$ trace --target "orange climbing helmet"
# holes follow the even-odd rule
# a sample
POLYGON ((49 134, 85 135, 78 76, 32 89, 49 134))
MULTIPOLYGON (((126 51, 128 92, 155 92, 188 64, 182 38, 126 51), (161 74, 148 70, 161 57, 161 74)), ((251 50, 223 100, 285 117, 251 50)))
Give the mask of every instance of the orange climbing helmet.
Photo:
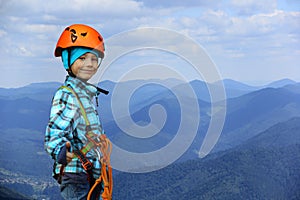
POLYGON ((98 53, 100 58, 104 58, 104 50, 105 52, 103 37, 93 28, 89 26, 81 24, 73 24, 75 25, 68 26, 62 33, 57 43, 54 54, 57 58, 58 57, 62 56, 62 50, 65 49, 73 47, 84 47, 89 48, 94 50, 98 53))

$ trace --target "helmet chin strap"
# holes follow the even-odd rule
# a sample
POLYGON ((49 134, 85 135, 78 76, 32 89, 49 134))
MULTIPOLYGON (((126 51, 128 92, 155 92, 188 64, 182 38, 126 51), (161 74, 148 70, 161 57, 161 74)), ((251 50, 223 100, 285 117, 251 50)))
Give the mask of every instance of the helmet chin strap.
POLYGON ((83 79, 76 76, 72 71, 71 67, 69 67, 69 69, 67 71, 69 76, 80 80, 86 83, 87 83, 88 80, 87 79, 83 79))
POLYGON ((69 48, 67 49, 68 53, 68 67, 67 71, 70 76, 75 78, 76 77, 74 73, 72 72, 71 65, 71 48, 69 48))
POLYGON ((70 66, 69 69, 67 71, 69 75, 70 76, 74 78, 76 78, 76 76, 72 71, 70 66))

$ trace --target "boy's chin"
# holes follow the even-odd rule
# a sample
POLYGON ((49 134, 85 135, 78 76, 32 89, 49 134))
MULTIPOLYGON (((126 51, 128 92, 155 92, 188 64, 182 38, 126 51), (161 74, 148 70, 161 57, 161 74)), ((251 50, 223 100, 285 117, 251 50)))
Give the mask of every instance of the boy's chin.
POLYGON ((91 79, 92 76, 77 76, 77 78, 84 81, 89 81, 87 80, 91 79))

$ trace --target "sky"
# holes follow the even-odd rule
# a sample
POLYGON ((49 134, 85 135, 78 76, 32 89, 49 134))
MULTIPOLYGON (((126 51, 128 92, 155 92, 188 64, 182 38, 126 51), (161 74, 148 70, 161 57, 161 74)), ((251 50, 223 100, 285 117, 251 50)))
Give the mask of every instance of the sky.
MULTIPOLYGON (((0 0, 0 36, 1 40, 0 51, 0 87, 8 88, 25 86, 31 83, 56 81, 63 82, 66 73, 59 58, 54 57, 54 49, 57 41, 64 28, 74 23, 83 23, 91 26, 100 32, 106 41, 121 33, 143 27, 153 27, 171 30, 190 38, 202 47, 212 60, 216 66, 221 79, 231 79, 254 85, 267 83, 281 79, 287 78, 300 82, 300 1, 296 0, 217 0, 204 1, 196 0, 174 0, 170 1, 154 0, 87 0, 83 1, 75 0, 54 0, 50 1, 36 0, 0 0)), ((153 57, 160 57, 162 61, 170 59, 170 63, 175 60, 172 56, 168 56, 150 53, 147 58, 140 55, 150 52, 132 53, 119 61, 120 65, 133 65, 135 60, 139 60, 139 65, 150 63, 153 57)), ((130 37, 125 41, 121 42, 118 46, 126 45, 137 42, 136 38, 130 37)), ((146 32, 140 40, 144 42, 153 35, 146 32)), ((181 44, 174 36, 174 45, 178 44, 178 48, 181 44)), ((157 38, 157 44, 165 42, 163 38, 157 38)), ((109 55, 110 44, 108 41, 106 54, 109 55)), ((189 79, 197 78, 190 71, 189 79)), ((114 80, 114 73, 112 69, 110 77, 114 80)))

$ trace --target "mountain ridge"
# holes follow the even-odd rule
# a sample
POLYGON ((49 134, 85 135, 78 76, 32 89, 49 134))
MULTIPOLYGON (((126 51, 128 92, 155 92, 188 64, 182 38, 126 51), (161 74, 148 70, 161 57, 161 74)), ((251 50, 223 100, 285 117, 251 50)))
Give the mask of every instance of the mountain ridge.
MULTIPOLYGON (((158 171, 146 174, 135 174, 125 173, 117 175, 114 181, 121 183, 116 186, 116 196, 121 199, 169 199, 178 198, 195 200, 208 199, 298 199, 300 196, 300 173, 296 170, 300 163, 299 152, 300 154, 300 141, 285 144, 284 148, 276 146, 258 147, 251 145, 256 140, 248 142, 233 149, 220 152, 209 155, 203 159, 191 160, 181 163, 177 163, 158 171), (120 189, 125 187, 124 183, 129 188, 136 188, 128 192, 120 189), (289 172, 289 177, 284 176, 289 172)), ((276 127, 284 125, 287 127, 292 124, 296 125, 296 132, 291 131, 289 135, 299 135, 299 130, 300 118, 294 118, 272 127, 266 132, 260 134, 271 136, 274 132, 269 130, 276 130, 276 127)), ((284 137, 284 133, 277 133, 281 135, 284 137)))
MULTIPOLYGON (((227 99, 227 105, 226 126, 212 152, 202 160, 196 159, 210 120, 213 115, 210 108, 211 104, 201 98, 197 99, 201 114, 197 135, 190 147, 178 161, 164 170, 155 173, 154 179, 150 179, 148 184, 144 182, 151 174, 129 175, 129 186, 134 187, 132 194, 139 195, 129 199, 165 199, 176 198, 176 191, 183 191, 180 196, 189 199, 212 198, 216 195, 222 197, 224 190, 230 191, 231 199, 241 199, 241 195, 246 190, 263 192, 255 185, 264 186, 257 182, 261 175, 263 183, 269 187, 273 186, 281 192, 278 196, 284 193, 276 178, 264 176, 268 173, 266 166, 258 164, 258 160, 270 168, 272 176, 281 177, 288 182, 285 175, 296 171, 295 166, 299 166, 298 157, 294 154, 299 152, 298 135, 288 134, 284 135, 284 130, 289 131, 293 128, 299 132, 298 119, 300 111, 300 84, 296 83, 278 88, 265 88, 247 92, 243 95, 227 99), (206 180, 208 182, 198 184, 198 179, 206 180), (180 184, 182 179, 190 187, 180 184), (281 173, 284 167, 291 171, 281 173), (255 166, 259 167, 259 174, 255 170, 255 166), (237 171, 233 170, 231 166, 237 167, 237 171), (210 187, 216 188, 210 193, 210 187), (284 157, 281 162, 277 157, 284 157), (268 129, 269 133, 261 134, 268 129), (224 147, 218 149, 218 144, 224 147), (247 183, 247 178, 253 181, 247 183), (169 179, 164 181, 165 175, 169 179), (133 179, 137 183, 130 183, 133 179), (181 163, 194 163, 190 165, 181 163), (142 190, 146 188, 147 192, 142 190), (230 175, 234 176, 233 180, 230 175)), ((21 174, 35 176, 42 179, 46 177, 51 178, 51 170, 53 162, 45 153, 43 145, 44 132, 49 115, 52 95, 57 88, 34 90, 40 84, 31 86, 31 90, 25 90, 7 97, 0 92, 0 109, 1 113, 0 132, 1 168, 12 169, 21 174)), ((149 113, 149 108, 160 103, 170 115, 168 123, 157 137, 160 143, 154 140, 153 144, 146 145, 139 142, 131 146, 131 151, 143 144, 144 149, 138 149, 134 152, 141 152, 156 149, 169 143, 175 135, 180 118, 180 107, 173 90, 179 91, 185 94, 180 85, 176 83, 174 88, 167 89, 157 85, 147 85, 134 93, 128 107, 133 108, 130 117, 136 124, 144 125, 150 122, 149 113)), ((110 86, 111 92, 108 96, 101 96, 99 104, 99 116, 108 116, 103 125, 109 137, 122 138, 115 134, 118 130, 111 117, 110 102, 115 85, 107 81, 103 86, 110 86)), ((247 194, 250 199, 276 198, 269 193, 261 196, 247 194)), ((184 96, 184 101, 188 108, 190 114, 196 110, 189 103, 189 96, 184 96)), ((120 182, 115 185, 120 191, 127 186, 122 183, 123 174, 117 178, 120 182)), ((197 82, 193 87, 196 92, 205 91, 205 87, 197 88, 205 83, 197 82)), ((59 192, 58 188, 47 187, 43 194, 51 195, 54 191, 59 192)), ((291 188, 298 187, 297 179, 291 178, 291 188)), ((23 185, 14 185, 13 189, 20 187, 28 188, 28 184, 23 185)), ((116 191, 116 195, 122 199, 127 199, 116 191)), ((295 197, 299 197, 297 192, 295 197)), ((190 123, 193 119, 189 118, 190 123)))

